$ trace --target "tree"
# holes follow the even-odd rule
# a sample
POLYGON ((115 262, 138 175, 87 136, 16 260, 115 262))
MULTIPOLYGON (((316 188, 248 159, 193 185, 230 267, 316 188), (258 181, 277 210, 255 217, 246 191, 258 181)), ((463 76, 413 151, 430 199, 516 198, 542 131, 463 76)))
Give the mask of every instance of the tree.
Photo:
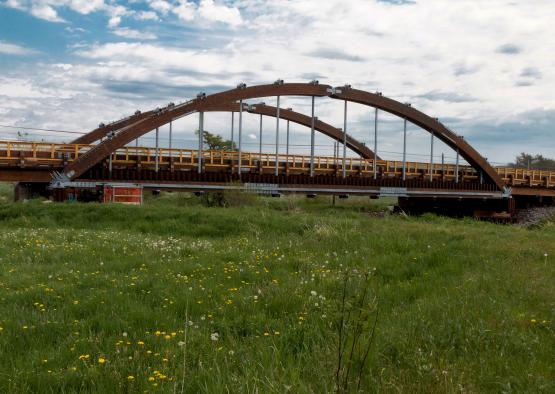
MULTIPOLYGON (((235 143, 229 140, 227 140, 222 137, 218 135, 205 130, 203 132, 203 144, 208 147, 208 149, 212 150, 216 150, 235 151, 237 148, 235 143)), ((198 136, 199 131, 198 130, 194 133, 198 136)))
POLYGON ((510 164, 512 166, 519 167, 523 167, 533 169, 546 169, 555 168, 555 160, 547 158, 540 154, 534 155, 522 152, 515 158, 515 162, 510 164))

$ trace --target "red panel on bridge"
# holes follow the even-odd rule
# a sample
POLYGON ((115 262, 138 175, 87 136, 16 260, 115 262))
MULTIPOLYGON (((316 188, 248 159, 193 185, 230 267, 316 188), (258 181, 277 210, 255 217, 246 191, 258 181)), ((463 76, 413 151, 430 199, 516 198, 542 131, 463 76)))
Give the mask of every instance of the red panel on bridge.
POLYGON ((115 186, 105 185, 103 192, 103 202, 105 203, 114 202, 139 205, 142 204, 143 196, 143 192, 142 187, 138 186, 131 187, 127 186, 115 186))

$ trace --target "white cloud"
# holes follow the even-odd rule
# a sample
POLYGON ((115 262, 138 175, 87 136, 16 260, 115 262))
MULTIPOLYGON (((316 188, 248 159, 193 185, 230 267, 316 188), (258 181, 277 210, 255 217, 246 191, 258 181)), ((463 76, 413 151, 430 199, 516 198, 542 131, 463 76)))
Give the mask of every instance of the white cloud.
POLYGON ((222 22, 234 27, 239 26, 242 22, 240 11, 235 7, 229 7, 225 5, 221 4, 217 4, 212 0, 201 0, 198 10, 198 13, 200 17, 208 21, 215 22, 222 22))
POLYGON ((157 38, 155 34, 147 32, 143 32, 132 29, 126 28, 119 28, 114 30, 113 29, 112 33, 118 36, 119 36, 132 39, 153 40, 157 38))
POLYGON ((178 4, 172 11, 180 19, 187 22, 196 21, 200 24, 205 23, 211 24, 214 23, 222 23, 234 27, 241 25, 242 21, 241 13, 237 7, 229 7, 224 4, 215 3, 214 0, 201 0, 197 6, 193 1, 183 0, 179 0, 178 4))
POLYGON ((118 26, 121 22, 121 17, 119 16, 114 16, 109 19, 108 26, 110 28, 114 28, 118 26))
POLYGON ((56 10, 49 5, 45 4, 36 4, 31 7, 30 11, 32 15, 40 19, 52 22, 65 22, 63 18, 59 17, 56 10))
POLYGON ((38 51, 15 44, 10 43, 2 41, 0 41, 0 53, 10 55, 21 55, 19 56, 27 55, 31 55, 39 53, 38 51))
POLYGON ((7 7, 17 9, 22 11, 27 9, 27 5, 25 0, 6 0, 3 5, 7 7))
POLYGON ((136 14, 136 19, 141 20, 152 20, 156 21, 160 19, 159 18, 155 12, 151 11, 141 11, 136 14))
POLYGON ((104 8, 104 0, 69 0, 69 7, 75 11, 82 14, 88 14, 100 10, 104 8))
POLYGON ((172 6, 169 2, 162 0, 151 0, 149 3, 150 7, 156 11, 164 15, 168 13, 171 10, 172 6))
POLYGON ((173 13, 177 15, 179 19, 187 22, 192 21, 195 19, 196 10, 196 6, 192 3, 186 0, 180 0, 179 5, 172 10, 173 13))

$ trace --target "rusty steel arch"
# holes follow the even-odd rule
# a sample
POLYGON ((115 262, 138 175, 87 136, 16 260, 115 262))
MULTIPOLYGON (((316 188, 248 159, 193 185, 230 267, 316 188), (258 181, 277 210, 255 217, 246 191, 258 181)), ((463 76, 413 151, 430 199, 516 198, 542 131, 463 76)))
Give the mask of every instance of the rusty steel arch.
POLYGON ((96 129, 81 136, 77 138, 69 143, 76 144, 84 144, 86 145, 91 144, 107 135, 112 131, 116 131, 148 117, 153 115, 154 111, 147 111, 147 112, 135 114, 131 116, 125 118, 105 125, 102 125, 96 129))
POLYGON ((165 108, 150 116, 127 125, 120 130, 114 137, 99 144, 66 166, 64 173, 69 179, 75 179, 115 150, 127 144, 136 138, 179 117, 196 112, 205 111, 210 106, 242 100, 278 96, 302 96, 327 97, 357 103, 379 109, 405 119, 431 133, 454 150, 458 150, 460 154, 472 167, 482 172, 485 178, 495 184, 500 190, 504 190, 504 182, 491 165, 469 144, 461 137, 448 129, 439 121, 411 107, 392 99, 385 97, 378 93, 372 93, 347 87, 334 88, 329 85, 298 83, 275 83, 275 84, 246 87, 242 86, 223 92, 201 97, 179 105, 165 108))
MULTIPOLYGON (((280 119, 287 120, 311 128, 311 117, 288 109, 280 108, 280 119)), ((343 138, 343 132, 339 129, 334 127, 327 123, 317 120, 314 123, 315 130, 337 141, 341 142, 343 138)), ((347 147, 366 159, 373 159, 375 156, 373 151, 368 148, 362 143, 358 141, 349 135, 346 136, 347 147)), ((245 106, 244 112, 272 117, 276 117, 277 107, 259 103, 248 106, 245 106)), ((225 103, 223 104, 211 105, 203 109, 206 112, 239 112, 240 108, 240 103, 225 103)))
MULTIPOLYGON (((76 139, 71 143, 80 144, 90 144, 106 136, 109 132, 114 131, 129 125, 129 120, 126 119, 98 128, 76 139)), ((310 128, 311 126, 311 117, 292 110, 280 108, 280 118, 310 128)), ((343 134, 342 130, 320 120, 316 120, 314 126, 315 130, 337 141, 342 142, 343 138, 343 134)), ((374 152, 364 144, 347 134, 346 139, 347 147, 365 159, 374 159, 374 152)), ((244 105, 244 112, 272 117, 276 117, 277 108, 265 104, 259 103, 252 105, 244 105)), ((235 102, 216 104, 204 108, 204 112, 239 112, 240 108, 239 103, 235 102)), ((149 117, 155 111, 148 111, 149 117)), ((141 120, 148 116, 141 116, 141 120)), ((134 119, 139 120, 139 118, 134 119)))

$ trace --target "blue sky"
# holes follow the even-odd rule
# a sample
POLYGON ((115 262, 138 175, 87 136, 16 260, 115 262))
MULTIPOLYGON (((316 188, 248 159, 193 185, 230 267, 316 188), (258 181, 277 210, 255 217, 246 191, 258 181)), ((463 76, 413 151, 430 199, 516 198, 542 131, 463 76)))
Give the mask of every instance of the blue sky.
MULTIPOLYGON (((406 102, 441 120, 462 135, 492 162, 506 162, 522 151, 555 157, 555 2, 548 0, 519 2, 512 0, 420 0, 408 1, 346 0, 197 0, 135 0, 128 2, 109 0, 0 0, 0 124, 77 131, 92 130, 98 123, 117 119, 140 109, 145 110, 168 103, 187 100, 200 91, 212 92, 230 88, 243 81, 250 85, 272 82, 280 77, 287 81, 307 81, 315 77, 332 85, 352 84, 356 88, 382 92, 388 96, 406 102)), ((385 157, 398 158, 402 147, 402 120, 381 113, 379 147, 385 157)), ((349 132, 373 147, 373 110, 353 104, 349 108, 349 132)), ((319 118, 342 128, 342 105, 330 99, 319 99, 317 111, 319 118)), ((424 159, 429 151, 429 135, 412 126, 409 133, 409 151, 414 159, 424 159)), ((184 147, 193 145, 196 119, 193 115, 175 124, 177 143, 184 147)), ((226 136, 229 132, 229 114, 212 114, 206 119, 207 127, 226 136)), ((292 137, 298 153, 308 150, 309 130, 293 126, 292 137)), ((246 133, 253 150, 258 143, 257 117, 246 118, 246 133)), ((283 105, 308 114, 309 99, 284 98, 283 105)), ((317 136, 318 153, 328 154, 334 142, 322 136, 317 136)), ((265 121, 264 142, 275 139, 275 120, 265 121)), ((42 134, 27 137, 68 140, 69 134, 42 134)), ((437 143, 434 152, 453 157, 451 150, 437 143)), ((0 127, 0 138, 14 137, 14 129, 0 127)), ((265 102, 274 104, 275 99, 269 98, 265 102)), ((142 142, 151 142, 149 135, 142 142)))

